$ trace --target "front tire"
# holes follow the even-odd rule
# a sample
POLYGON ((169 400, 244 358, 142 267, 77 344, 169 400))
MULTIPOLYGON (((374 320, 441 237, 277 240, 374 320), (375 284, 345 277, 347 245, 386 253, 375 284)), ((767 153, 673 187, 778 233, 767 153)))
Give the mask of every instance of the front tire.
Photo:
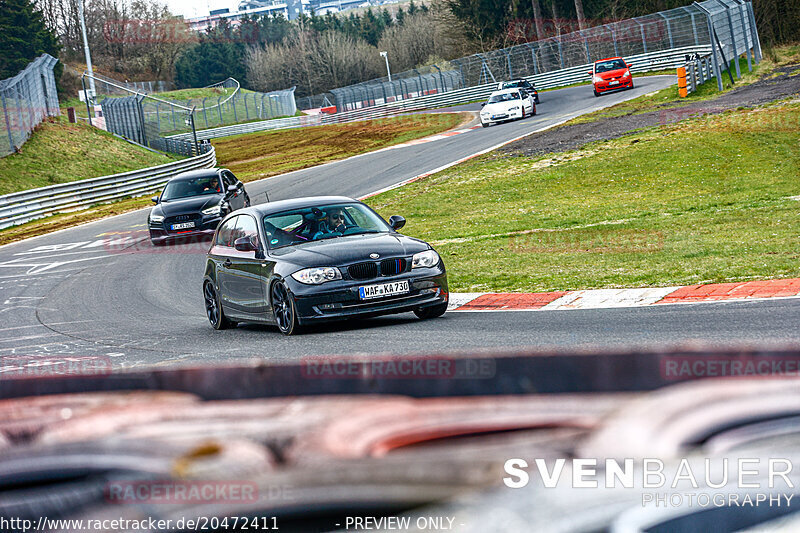
POLYGON ((481 121, 481 126, 484 128, 486 128, 490 125, 489 124, 482 122, 481 121))
POLYGON ((218 294, 211 281, 207 281, 204 285, 204 297, 207 316, 212 327, 216 330, 221 330, 230 328, 236 326, 236 322, 234 322, 225 317, 218 294))
POLYGON ((277 281, 272 284, 270 292, 273 315, 279 330, 285 335, 292 335, 298 332, 299 328, 298 320, 293 298, 282 281, 277 281))
POLYGON ((418 308, 413 310, 414 314, 421 320, 436 318, 442 316, 446 312, 448 305, 447 301, 446 302, 437 306, 433 306, 424 308, 418 308))
POLYGON ((600 97, 601 95, 598 91, 594 90, 594 93, 595 97, 600 97))

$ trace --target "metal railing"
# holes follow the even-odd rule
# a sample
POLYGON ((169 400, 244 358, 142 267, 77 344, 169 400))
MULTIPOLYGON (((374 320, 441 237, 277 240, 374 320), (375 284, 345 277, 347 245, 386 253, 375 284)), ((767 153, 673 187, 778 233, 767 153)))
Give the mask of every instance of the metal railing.
POLYGON ((695 54, 687 57, 686 63, 678 67, 678 84, 680 92, 680 96, 684 97, 696 91, 698 86, 713 78, 714 76, 714 70, 712 67, 711 53, 704 55, 695 54))
POLYGON ((97 93, 94 97, 85 89, 85 95, 98 102, 103 116, 97 115, 97 107, 89 104, 86 108, 90 123, 149 147, 185 156, 197 154, 192 133, 196 128, 210 128, 293 115, 297 112, 294 96, 295 88, 264 93, 241 90, 237 80, 230 78, 208 87, 219 89, 220 95, 184 100, 169 99, 160 95, 150 95, 135 91, 122 82, 84 73, 83 78, 94 79, 97 93), (179 137, 188 142, 175 142, 179 137))
MULTIPOLYGON (((284 119, 247 123, 196 131, 197 138, 204 140, 254 132, 352 122, 393 116, 409 112, 433 109, 463 104, 487 98, 498 86, 495 82, 441 93, 437 93, 400 100, 333 114, 324 114, 292 117, 284 119)), ((709 45, 687 47, 625 57, 626 61, 633 64, 631 70, 635 73, 672 69, 684 63, 686 54, 709 54, 711 50, 709 45)), ((560 87, 588 81, 591 64, 582 64, 567 69, 525 77, 541 90, 560 87)), ((189 133, 171 137, 188 140, 189 133)))
POLYGON ((130 197, 141 196, 160 189, 169 179, 182 172, 216 166, 216 157, 214 149, 209 143, 199 144, 204 153, 188 159, 133 171, 23 191, 0 196, 0 229, 9 227, 61 212, 75 211, 96 204, 130 197))
POLYGON ((43 54, 26 66, 26 68, 11 78, 0 81, 0 105, 2 109, 2 118, 0 118, 0 157, 16 152, 28 139, 33 129, 47 116, 59 116, 59 106, 53 69, 57 62, 55 58, 47 54, 43 54))

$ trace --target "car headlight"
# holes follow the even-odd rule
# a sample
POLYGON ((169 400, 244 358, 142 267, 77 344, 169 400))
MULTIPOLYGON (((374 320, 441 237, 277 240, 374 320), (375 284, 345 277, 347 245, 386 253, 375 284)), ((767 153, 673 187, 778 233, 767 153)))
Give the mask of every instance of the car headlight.
POLYGON ((623 78, 629 78, 631 75, 629 71, 626 71, 623 76, 623 78))
POLYGON ((292 277, 299 282, 306 284, 320 284, 329 281, 342 279, 339 269, 334 267, 314 267, 298 271, 292 274, 292 277))
POLYGON ((206 215, 217 215, 221 214, 222 204, 218 204, 216 205, 211 207, 203 210, 201 212, 206 215))
POLYGON ((165 217, 161 215, 158 215, 150 214, 149 220, 153 223, 158 223, 163 222, 163 221, 165 217))
POLYGON ((436 266, 439 262, 440 259, 438 254, 432 249, 421 252, 414 254, 412 258, 412 268, 427 268, 436 266))
POLYGON ((592 82, 595 83, 599 83, 603 81, 603 80, 601 77, 597 76, 593 76, 592 78, 592 82))

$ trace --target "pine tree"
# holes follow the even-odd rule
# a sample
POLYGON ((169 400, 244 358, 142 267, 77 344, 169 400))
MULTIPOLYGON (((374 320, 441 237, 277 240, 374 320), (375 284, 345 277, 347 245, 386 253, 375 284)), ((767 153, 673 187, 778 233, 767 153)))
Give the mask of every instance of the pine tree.
MULTIPOLYGON (((4 79, 15 75, 25 67, 33 60, 42 54, 47 53, 55 57, 59 55, 60 47, 55 33, 47 27, 41 14, 30 0, 0 0, 0 79, 4 79)), ((57 63, 56 79, 59 80, 62 66, 57 63)))

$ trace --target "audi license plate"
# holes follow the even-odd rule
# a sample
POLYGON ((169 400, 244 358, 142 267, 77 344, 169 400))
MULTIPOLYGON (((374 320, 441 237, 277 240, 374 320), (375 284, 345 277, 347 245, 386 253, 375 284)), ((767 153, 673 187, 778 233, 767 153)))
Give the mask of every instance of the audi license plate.
POLYGON ((194 228, 195 226, 195 222, 187 222, 183 223, 180 223, 171 225, 171 229, 174 230, 178 230, 190 228, 194 228))
POLYGON ((377 298, 401 294, 409 292, 409 283, 407 280, 396 282, 376 285, 372 285, 359 287, 359 295, 362 300, 377 298))

